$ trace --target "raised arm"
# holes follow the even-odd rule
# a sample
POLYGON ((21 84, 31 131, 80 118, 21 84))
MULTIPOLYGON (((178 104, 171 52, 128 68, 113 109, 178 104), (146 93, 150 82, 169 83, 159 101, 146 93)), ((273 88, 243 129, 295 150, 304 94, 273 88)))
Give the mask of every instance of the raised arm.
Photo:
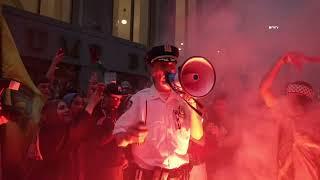
POLYGON ((275 104, 276 100, 275 96, 274 95, 271 90, 272 86, 274 81, 278 75, 281 69, 284 64, 292 64, 298 68, 301 68, 302 66, 301 60, 303 59, 303 55, 302 54, 294 53, 288 53, 286 54, 277 60, 277 61, 270 71, 268 72, 262 80, 260 86, 260 94, 262 97, 265 103, 268 107, 272 107, 275 104))
POLYGON ((64 51, 61 47, 56 53, 52 61, 48 71, 46 75, 46 76, 50 81, 51 83, 54 80, 55 76, 55 71, 57 67, 58 64, 63 60, 64 56, 64 51))
POLYGON ((260 86, 260 94, 262 97, 265 103, 268 107, 271 107, 275 102, 276 101, 274 96, 271 90, 272 86, 273 83, 280 71, 282 67, 285 63, 281 57, 275 64, 272 68, 265 76, 262 80, 260 86))
POLYGON ((105 84, 101 83, 96 90, 89 98, 88 103, 85 109, 81 112, 79 116, 77 116, 76 123, 71 126, 69 132, 69 134, 70 142, 76 144, 85 139, 92 133, 93 128, 95 124, 94 118, 92 117, 93 111, 97 105, 98 105, 102 98, 102 96, 104 89, 104 85, 105 84))

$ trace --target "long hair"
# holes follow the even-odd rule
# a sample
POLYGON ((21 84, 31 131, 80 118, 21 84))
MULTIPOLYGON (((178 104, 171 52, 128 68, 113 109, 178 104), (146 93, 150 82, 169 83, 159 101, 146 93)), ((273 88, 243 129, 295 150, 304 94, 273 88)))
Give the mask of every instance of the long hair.
POLYGON ((42 115, 40 123, 40 128, 39 139, 41 152, 43 153, 45 161, 47 159, 55 159, 59 156, 59 152, 60 148, 64 145, 67 137, 69 125, 63 122, 58 118, 57 109, 59 102, 63 101, 59 99, 57 100, 52 100, 47 102, 43 108, 42 113, 42 115))

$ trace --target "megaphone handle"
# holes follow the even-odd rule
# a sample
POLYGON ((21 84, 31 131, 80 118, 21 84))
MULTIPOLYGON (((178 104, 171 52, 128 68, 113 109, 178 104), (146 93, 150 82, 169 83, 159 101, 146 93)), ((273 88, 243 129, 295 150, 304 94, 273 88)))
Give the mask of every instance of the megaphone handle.
MULTIPOLYGON (((200 112, 201 111, 197 109, 203 109, 203 105, 197 100, 185 92, 183 91, 175 91, 182 94, 180 97, 183 98, 187 103, 188 101, 189 106, 193 107, 195 109, 200 112), (194 106, 189 103, 190 101, 189 102, 190 98, 196 105, 196 109, 194 106)), ((201 113, 199 114, 198 112, 199 115, 203 113, 201 113)))
MULTIPOLYGON (((185 92, 178 90, 178 88, 169 81, 168 82, 168 78, 166 78, 167 82, 170 86, 180 97, 181 98, 195 111, 198 115, 202 117, 203 113, 199 110, 191 105, 185 98, 180 96, 182 94, 186 94, 185 92)), ((203 105, 197 101, 198 100, 193 99, 197 105, 201 108, 203 107, 203 105)))
MULTIPOLYGON (((203 113, 199 110, 193 106, 185 99, 181 97, 189 106, 190 107, 200 116, 202 117, 203 113)), ((196 101, 196 103, 197 103, 197 102, 196 101)))
POLYGON ((193 99, 197 105, 197 108, 198 106, 201 110, 203 107, 203 106, 200 102, 195 99, 193 99))

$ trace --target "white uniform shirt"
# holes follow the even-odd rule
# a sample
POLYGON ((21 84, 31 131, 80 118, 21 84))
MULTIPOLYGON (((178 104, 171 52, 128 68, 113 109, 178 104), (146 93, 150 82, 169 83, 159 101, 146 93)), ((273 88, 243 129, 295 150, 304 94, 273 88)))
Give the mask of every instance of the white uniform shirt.
POLYGON ((154 86, 140 91, 131 98, 132 105, 116 122, 113 134, 116 134, 122 132, 126 132, 129 128, 134 126, 141 122, 145 122, 148 129, 148 134, 143 144, 137 145, 136 144, 132 146, 132 151, 134 160, 141 168, 150 169, 157 167, 172 169, 179 167, 184 164, 188 163, 188 156, 187 152, 190 138, 190 131, 191 115, 194 116, 191 109, 175 92, 171 92, 169 98, 166 100, 161 97, 154 86))

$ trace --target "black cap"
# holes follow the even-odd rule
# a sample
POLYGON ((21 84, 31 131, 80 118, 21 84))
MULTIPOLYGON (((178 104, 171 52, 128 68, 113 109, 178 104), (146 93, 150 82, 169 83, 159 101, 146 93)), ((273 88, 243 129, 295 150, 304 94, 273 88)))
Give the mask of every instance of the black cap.
POLYGON ((107 83, 104 93, 110 95, 124 95, 122 88, 120 85, 114 82, 112 82, 108 84, 107 83))
POLYGON ((179 56, 179 50, 177 47, 170 45, 163 45, 159 46, 156 46, 152 48, 147 53, 145 59, 147 64, 151 64, 156 61, 170 62, 174 62, 177 63, 177 60, 179 56))

